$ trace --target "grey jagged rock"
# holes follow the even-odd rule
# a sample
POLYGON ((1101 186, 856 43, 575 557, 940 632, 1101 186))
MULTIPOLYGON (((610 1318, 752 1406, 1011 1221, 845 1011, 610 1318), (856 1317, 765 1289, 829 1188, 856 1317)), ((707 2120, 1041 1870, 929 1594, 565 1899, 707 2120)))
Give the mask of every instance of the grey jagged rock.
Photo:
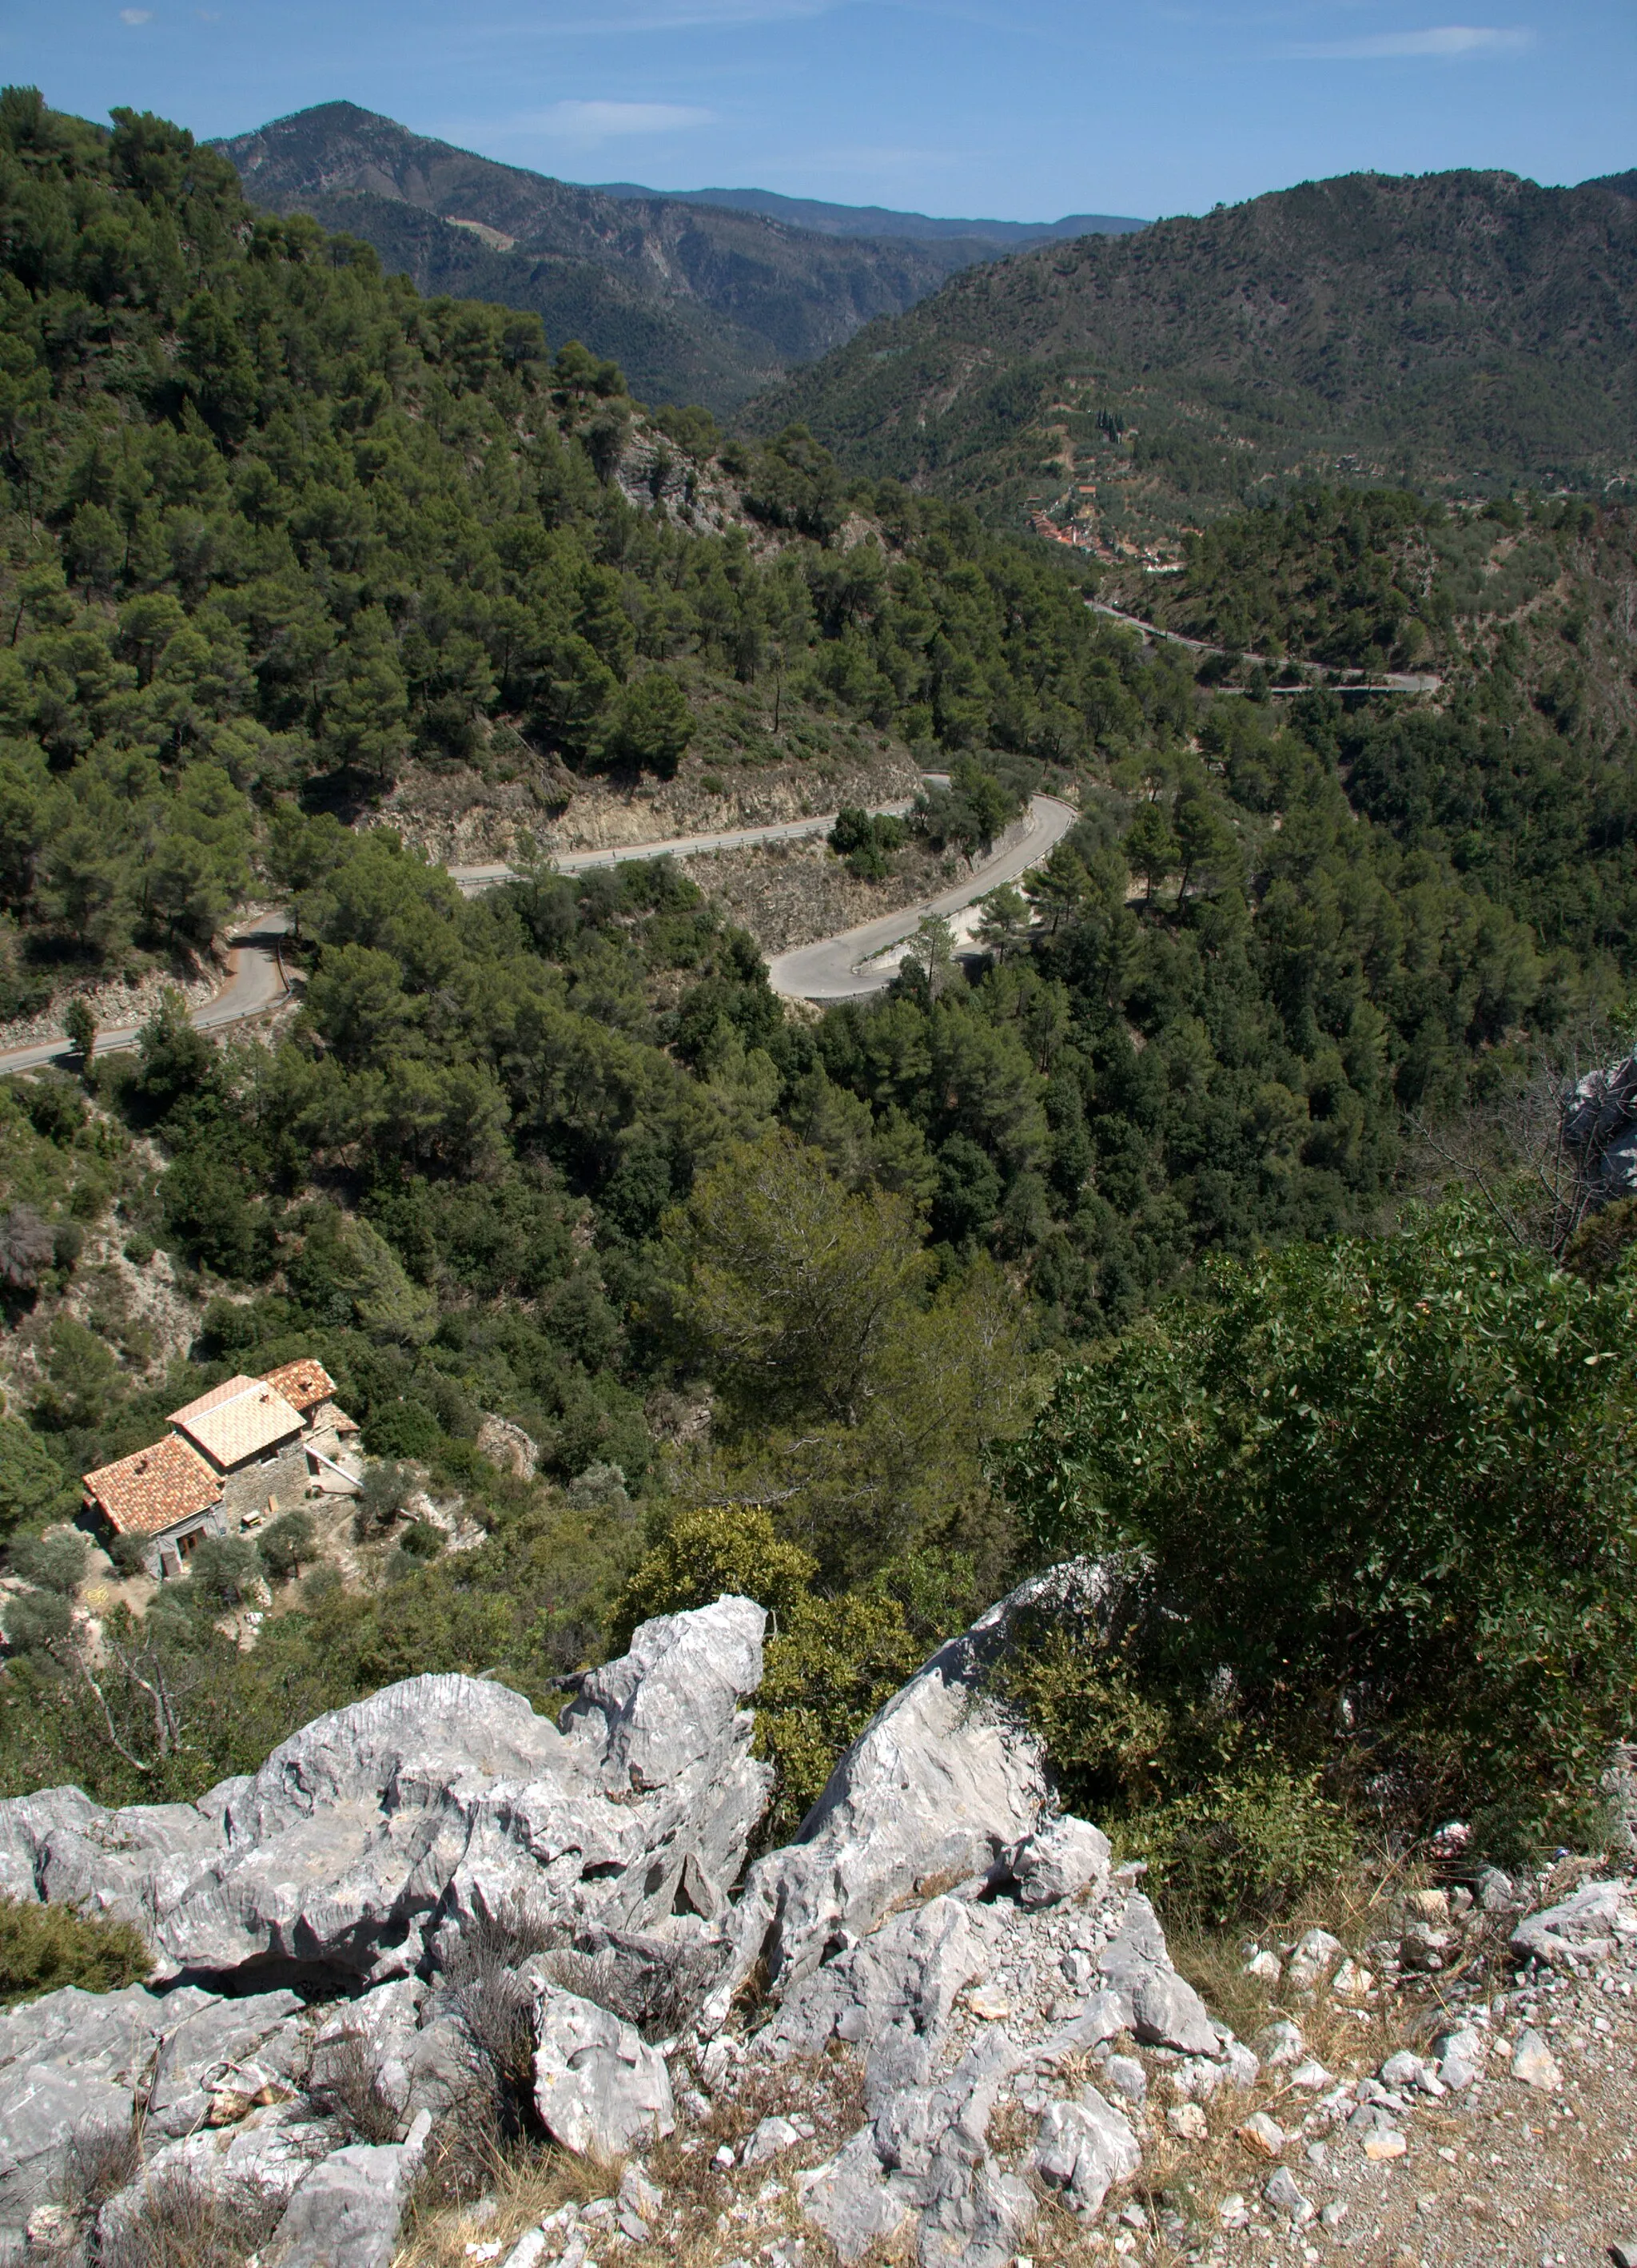
POLYGON ((645 2043, 633 2028, 596 2004, 547 1984, 541 1992, 535 2008, 535 2103, 543 2125, 562 2146, 576 2154, 607 2161, 670 2134, 675 2129, 675 2106, 665 2059, 645 2043))
MULTIPOLYGON (((471 2086, 477 2066, 455 1948, 470 1924, 499 1925, 470 1948, 550 1943, 512 1970, 533 2024, 535 2109, 562 2146, 607 2160, 645 2150, 685 2115, 795 2080, 793 2058, 857 2055, 866 2119, 821 2168, 799 2161, 815 2131, 800 2096, 760 2117, 740 2166, 774 2165, 844 2260, 911 2232, 918 2268, 997 2268, 1027 2250, 1038 2198, 1024 2167, 1086 2215, 1136 2172, 1150 2080, 1185 2104, 1255 2076, 1257 2060, 1218 2026, 1172 1965, 1158 1917, 1093 1823, 1055 1814, 1038 1746, 992 1697, 990 1673, 1024 1612, 1100 1613, 1118 1588, 1109 1570, 1076 1564, 1023 1587, 940 1654, 865 1728, 793 1844, 754 1868, 735 1913, 727 1903, 768 1786, 745 1702, 761 1676, 762 1610, 740 1598, 643 1626, 625 1656, 586 1677, 560 1730, 491 1680, 414 1678, 302 1728, 255 1773, 189 1805, 103 1812, 70 1789, 0 1808, 0 1860, 27 1896, 74 1893, 143 1915, 171 1975, 169 1992, 55 1995, 0 2020, 0 2250, 52 2188, 72 2127, 124 2124, 145 2100, 144 2179, 177 2170, 210 2185, 254 2184, 284 2206, 263 2268, 386 2268, 419 2134, 471 2086), (730 1994, 760 1959, 772 1983, 749 2036, 721 2023, 730 1994), (404 2143, 351 2141, 359 2090, 404 2143), (1027 2139, 1008 2161, 990 2142, 1021 2117, 1027 2139), (306 2006, 304 1970, 348 1994, 306 2006), (233 1984, 227 1998, 188 1976, 233 1984)), ((597 2213, 632 2242, 666 2242, 668 2204, 647 2172, 608 2205, 586 2206, 529 2253, 589 2259, 597 2213)), ((141 2201, 140 2182, 103 2208, 109 2242, 141 2201)))
MULTIPOLYGON (((405 1977, 385 1984, 338 2008, 320 2024, 310 2043, 310 2073, 320 2088, 342 2082, 353 2058, 367 2071, 381 2100, 401 2113, 413 2105, 441 2108, 453 2088, 428 2088, 423 2082, 425 2068, 421 2051, 429 2036, 420 2030, 420 2017, 427 1998, 427 1987, 418 1977, 405 1977)), ((457 2038, 451 2041, 456 2087, 467 2077, 467 2058, 457 2038)))
POLYGON ((103 2257, 138 2249, 132 2240, 148 2198, 180 2176, 199 2189, 221 2196, 250 2191, 277 2205, 284 2205, 333 2153, 341 2137, 320 2122, 289 2122, 276 2113, 254 2117, 228 2132, 201 2130, 146 2149, 140 2175, 102 2205, 97 2226, 103 2257))
POLYGON ((1052 2103, 1043 2117, 1034 2162, 1043 2181, 1061 2191, 1076 2212, 1088 2217, 1099 2211, 1111 2185, 1132 2177, 1140 2167, 1140 2147, 1128 2118, 1090 2087, 1072 2101, 1052 2103))
POLYGON ((1150 1902, 1141 1894, 1133 1890, 1125 1897, 1117 1931, 1098 1956, 1098 1972, 1111 1988, 1131 1994, 1150 1974, 1171 1967, 1164 1935, 1150 1902))
POLYGON ((1587 1882, 1569 1898, 1551 1908, 1530 1915, 1516 1926, 1511 1936, 1511 1949, 1519 1959, 1556 1962, 1605 1957, 1618 1943, 1637 1940, 1637 1910, 1629 1884, 1619 1879, 1587 1882))
POLYGON ((1009 1863, 1022 1903, 1027 1906, 1044 1905, 1096 1890, 1109 1881, 1112 1855, 1108 1837, 1090 1822, 1064 1815, 1043 1825, 1017 1846, 1009 1863))
POLYGON ((266 2268, 387 2268, 395 2251, 404 2202, 420 2162, 424 2127, 412 2130, 402 2145, 350 2145, 332 2153, 309 2172, 293 2194, 265 2254, 266 2268))
POLYGON ((17 1896, 63 1900, 136 1919, 149 1933, 161 1977, 347 1975, 372 1984, 415 1970, 439 1926, 503 1912, 518 1900, 570 1922, 590 1918, 638 1929, 667 1921, 676 1910, 709 1921, 722 1912, 765 1804, 771 1775, 748 1755, 755 1721, 741 1704, 760 1681, 763 1609, 730 1599, 643 1627, 627 1656, 594 1675, 563 1732, 500 1683, 456 1675, 414 1677, 312 1722, 276 1749, 255 1775, 225 1784, 199 1803, 104 1810, 71 1788, 0 1805, 0 1867, 17 1896))
POLYGON ((843 2261, 852 2263, 875 2245, 892 2241, 912 2213, 913 2204, 903 2185, 894 2183, 881 2165, 870 2128, 859 2129, 806 2187, 802 2206, 808 2218, 828 2235, 843 2261))
POLYGON ((595 1768, 611 1793, 670 1786, 699 1763, 716 1763, 736 1737, 748 1743, 753 1727, 740 1702, 761 1684, 765 1611, 751 1601, 730 1594, 703 1609, 650 1620, 634 1632, 627 1653, 587 1675, 561 1721, 568 1740, 594 1756, 595 1768))
POLYGON ((78 1788, 58 1788, 0 1803, 0 1889, 18 1898, 74 1904, 78 1909, 134 1922, 151 1933, 158 1917, 178 1899, 203 1867, 224 1848, 223 1816, 227 1800, 245 1783, 226 1782, 195 1804, 137 1805, 114 1811, 90 1801, 78 1788))
POLYGON ((95 1995, 70 1986, 0 2014, 0 2240, 20 2234, 32 2210, 48 2198, 57 2179, 67 2144, 75 2132, 129 2128, 138 2091, 146 2088, 167 2034, 218 2004, 212 1996, 188 1987, 166 1999, 136 1985, 115 1992, 95 1995))
POLYGON ((601 1918, 633 1930, 648 1929, 680 1909, 707 1921, 719 1918, 744 1867, 750 1838, 771 1793, 772 1770, 750 1756, 756 1720, 741 1703, 761 1684, 765 1612, 749 1600, 726 1595, 706 1608, 650 1621, 635 1631, 628 1653, 588 1675, 563 1719, 567 1741, 610 1797, 626 1798, 632 1791, 648 1799, 638 1813, 644 1865, 598 1901, 601 1918))
POLYGON ((1191 2055, 1218 2056, 1220 2047, 1216 2030, 1198 1992, 1171 1969, 1155 1970, 1141 1978, 1132 1994, 1133 2028, 1138 2040, 1191 2055))
POLYGON ((955 1882, 1005 1867, 1016 1846, 1035 1832, 1048 1787, 1039 1742, 987 1690, 988 1677, 1021 1615, 1070 1605, 1083 1615, 1102 1610, 1117 1588, 1117 1575, 1102 1564, 1076 1561, 1028 1581, 940 1650, 876 1715, 841 1759, 792 1846, 769 1855, 752 1868, 736 1916, 734 1957, 707 2010, 719 2023, 736 1988, 761 1961, 777 1993, 784 1994, 815 1968, 838 1935, 859 1937, 874 1928, 894 1904, 929 1881, 955 1882))
POLYGON ((979 1912, 946 1895, 898 1915, 852 1949, 815 1970, 786 1999, 762 2038, 766 2051, 780 2060, 793 2053, 819 2053, 832 2036, 867 2048, 866 2088, 872 2095, 894 2084, 914 2084, 925 2077, 945 2035, 958 1992, 988 1968, 992 1956, 979 1912))
MULTIPOLYGON (((276 2078, 292 2080, 306 2066, 307 2044, 302 2001, 293 1992, 283 1992, 215 2000, 181 2019, 165 2037, 155 2058, 144 2115, 151 2130, 174 2138, 195 2132, 210 2116, 212 2091, 206 2081, 252 2058, 276 2078)), ((168 2013, 170 2000, 160 2005, 168 2013)))

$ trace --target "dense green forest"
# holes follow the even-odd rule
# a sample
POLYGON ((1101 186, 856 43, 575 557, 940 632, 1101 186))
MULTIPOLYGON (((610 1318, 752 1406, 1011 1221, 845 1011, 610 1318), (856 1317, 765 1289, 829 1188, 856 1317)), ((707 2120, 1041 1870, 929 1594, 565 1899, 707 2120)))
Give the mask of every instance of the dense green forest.
POLYGON ((1448 492, 1485 494, 1530 482, 1591 488, 1629 471, 1636 410, 1627 347, 1637 296, 1637 209, 1631 176, 1553 189, 1500 173, 1454 172, 1408 179, 1363 173, 1314 182, 1121 238, 1083 238, 964 273, 904 314, 875 322, 754 406, 763 431, 799 417, 851 465, 974 501, 995 524, 1021 525, 1025 504, 1093 483, 1110 533, 1169 533, 1279 486, 1316 476, 1426 481, 1448 492))
MULTIPOLYGON (((1223 1402, 1217 1497, 1187 1479, 1200 1402, 1252 1345, 1245 1391, 1338 1408, 1370 1352, 1375 1278, 1399 1207, 1403 1116, 1449 1119, 1508 1090, 1537 1036, 1624 1007, 1633 958, 1618 586, 1632 540, 1623 512, 1544 504, 1485 524, 1477 582, 1515 571, 1527 628, 1462 597, 1463 532, 1401 498, 1316 497, 1214 534, 1172 604, 1288 649, 1419 622, 1450 676, 1436 705, 1237 682, 1092 615, 1083 573, 992 537, 964 508, 844 476, 807 434, 724 442, 699 411, 644 420, 613 366, 500 309, 423 299, 355 243, 249 213, 226 165, 160 122, 122 114, 106 136, 13 91, 0 99, 0 235, 5 260, 0 811, 13 1011, 61 972, 203 939, 250 887, 288 899, 305 996, 273 1041, 211 1042, 169 1004, 130 1056, 9 1081, 0 1095, 0 1271, 10 1326, 0 1507, 25 1593, 0 1692, 0 1779, 9 1790, 76 1777, 100 1795, 188 1793, 249 1764, 302 1718, 412 1669, 495 1668, 538 1698, 645 1612, 737 1584, 780 1606, 763 1727, 790 1826, 839 1745, 932 1641, 1063 1543, 1195 1551, 1179 1503, 1313 1540, 1294 1450, 1242 1502, 1224 1477, 1261 1419, 1223 1402), (1041 777, 1077 797, 1079 824, 957 961, 929 937, 881 998, 807 1017, 777 998, 752 941, 666 861, 563 878, 542 858, 474 901, 369 817, 371 799, 415 753, 468 783, 688 764, 717 694, 780 684, 786 751, 888 733, 952 772, 918 823, 974 848, 1041 777), (237 1542, 109 1633, 100 1692, 65 1600, 75 1569, 41 1533, 74 1505, 76 1476, 154 1437, 167 1410, 218 1379, 306 1353, 324 1360, 376 1458, 359 1543, 397 1537, 370 1585, 315 1567, 244 1652, 217 1624, 247 1593, 257 1555, 237 1542), (637 429, 664 433, 741 515, 719 534, 630 503, 610 475, 637 429), (1154 1487, 1110 1494, 1110 1391, 1153 1407, 1154 1487), (1331 1369, 1301 1372, 1307 1265, 1341 1271, 1331 1369), (421 1478, 462 1498, 485 1540, 455 1554, 424 1520, 393 1526, 421 1478), (143 1283, 163 1249, 198 1329, 169 1364, 143 1283), (535 1480, 499 1473, 475 1447, 486 1411, 520 1423, 541 1447, 535 1480), (1614 608, 1574 623, 1576 576, 1614 608)), ((1265 1660, 1289 1633, 1246 1623, 1244 1735, 1215 1742, 1139 1604, 1123 1691, 1153 1742, 1110 1764, 1074 1711, 1101 1674, 1047 1650, 1033 1688, 1065 1770, 1137 1822, 1156 1801, 1240 1807, 1258 1786, 1322 1823, 1325 1742, 1265 1660), (1173 1670, 1177 1726, 1142 1715, 1173 1670)), ((1395 1712, 1395 1823, 1523 1770, 1541 1796, 1508 1832, 1567 1815, 1581 1762, 1630 1703, 1605 1648, 1579 1716, 1524 1739, 1525 1690, 1465 1784, 1431 1752, 1419 1687, 1395 1712)), ((1498 1336, 1566 1301, 1560 1353, 1624 1309, 1521 1257, 1498 1336)), ((1500 1263, 1459 1215, 1439 1216, 1412 1248, 1459 1313, 1500 1263)), ((1396 1592, 1300 1653, 1306 1699, 1405 1627, 1396 1592)), ((1493 1615, 1543 1583, 1555 1528, 1524 1538, 1493 1615)), ((1293 1616, 1318 1619, 1335 1572, 1292 1550, 1293 1616)), ((1620 1370, 1574 1453, 1588 1473, 1624 1408, 1620 1370)), ((836 854, 889 865, 898 844, 852 814, 836 854)), ((1469 1436, 1440 1467, 1444 1506, 1488 1451, 1469 1436)), ((1474 1595, 1443 1565, 1417 1579, 1457 1619, 1474 1595)), ((1501 1366, 1496 1425, 1528 1422, 1501 1366)))
MULTIPOLYGON (((629 503, 609 477, 638 416, 616 367, 570 342, 549 360, 537 320, 465 302, 424 301, 358 244, 249 211, 226 162, 155 120, 124 116, 109 136, 11 92, 0 113, 0 210, 7 313, 0 439, 8 488, 0 686, 8 1012, 37 1004, 54 956, 119 957, 131 946, 204 940, 248 882, 253 840, 281 797, 356 813, 409 761, 531 782, 545 814, 577 771, 674 771, 712 699, 778 679, 782 733, 735 709, 708 748, 718 765, 863 747, 860 733, 1072 762, 1089 752, 1100 699, 1139 721, 1164 695, 1122 642, 1092 626, 1072 582, 983 537, 970 519, 886 490, 846 496, 830 460, 799 438, 730 454, 744 525, 712 538, 629 503), (840 552, 825 542, 858 508, 880 513, 878 535, 840 552)), ((715 445, 712 419, 690 411, 649 430, 668 463, 715 445)))

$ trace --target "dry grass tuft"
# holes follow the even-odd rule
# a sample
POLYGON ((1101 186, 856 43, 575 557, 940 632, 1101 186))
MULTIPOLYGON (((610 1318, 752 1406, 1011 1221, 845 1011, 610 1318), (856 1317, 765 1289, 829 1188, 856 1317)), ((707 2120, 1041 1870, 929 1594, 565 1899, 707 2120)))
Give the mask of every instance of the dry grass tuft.
POLYGON ((566 1947, 545 1953, 540 1964, 547 1976, 564 1989, 603 2007, 633 2027, 651 2043, 674 2038, 684 2030, 717 1978, 721 1964, 719 1952, 699 1947, 638 1948, 630 1943, 609 1941, 591 1953, 566 1947))
POLYGON ((397 2108, 381 2088, 378 2066, 365 2036, 350 2029, 318 2049, 305 2089, 307 2099, 318 2111, 332 2117, 344 2129, 348 2139, 371 2144, 395 2142, 402 2123, 397 2108))
POLYGON ((469 2243, 499 2242, 507 2248, 530 2227, 566 2202, 586 2203, 616 2191, 622 2168, 574 2157, 545 2141, 503 2135, 489 2118, 486 2101, 481 2095, 446 2115, 430 2138, 422 2169, 409 2201, 395 2268, 471 2268, 466 2248, 469 2243), (495 2209, 476 2219, 472 2211, 481 2201, 495 2209))
POLYGON ((135 2123, 81 2128, 70 2138, 60 2184, 62 2203, 76 2216, 88 2217, 97 2212, 106 2201, 133 2181, 142 2168, 141 2132, 135 2123))
POLYGON ((175 2170, 150 2183, 136 2212, 102 2237, 98 2268, 240 2268, 270 2237, 284 2213, 284 2201, 275 2194, 252 2183, 225 2191, 209 2190, 191 2174, 175 2170))

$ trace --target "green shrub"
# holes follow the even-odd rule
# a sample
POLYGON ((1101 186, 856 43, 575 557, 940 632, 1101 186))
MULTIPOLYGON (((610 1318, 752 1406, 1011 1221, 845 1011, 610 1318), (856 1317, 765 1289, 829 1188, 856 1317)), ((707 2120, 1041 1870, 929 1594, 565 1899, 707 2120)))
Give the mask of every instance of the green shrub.
POLYGON ((115 1991, 148 1975, 153 1959, 139 1930, 129 1923, 84 1917, 65 1905, 23 1903, 0 1897, 0 2007, 8 2007, 70 1985, 97 1992, 115 1991))
POLYGON ((258 1539, 257 1550, 267 1572, 278 1579, 295 1575, 316 1557, 316 1534, 312 1516, 304 1509, 293 1508, 278 1515, 258 1539))
POLYGON ((10 1556, 13 1572, 36 1587, 65 1597, 72 1597, 84 1580, 88 1553, 87 1538, 73 1528, 60 1528, 42 1535, 19 1538, 12 1546, 10 1556))
POLYGON ((147 1567, 149 1546, 147 1539, 140 1535, 115 1533, 107 1537, 106 1549, 116 1572, 121 1577, 129 1578, 144 1572, 147 1567))
POLYGON ((817 1564, 799 1547, 778 1539, 770 1513, 758 1506, 730 1508, 706 1507, 679 1513, 662 1543, 643 1558, 628 1580, 614 1611, 613 1635, 616 1648, 625 1646, 637 1624, 653 1616, 689 1610, 728 1594, 753 1598, 783 1624, 807 1598, 817 1564))
POLYGON ((776 1766, 774 1797, 762 1832, 770 1844, 788 1839, 822 1793, 837 1762, 876 1712, 919 1668, 925 1649, 908 1627, 897 1600, 853 1593, 830 1600, 797 1599, 766 1647, 764 1677, 756 1698, 756 1753, 776 1766))
POLYGON ((438 1450, 445 1439, 436 1416, 419 1401, 406 1398, 389 1403, 370 1413, 363 1430, 363 1442, 371 1454, 380 1457, 426 1459, 438 1450))
POLYGON ((355 1504, 354 1530, 358 1541, 368 1541, 381 1535, 402 1512, 410 1495, 416 1492, 417 1482, 414 1474, 395 1462, 387 1461, 367 1466, 355 1504))
POLYGON ((1305 1889, 1345 1874, 1358 1859, 1357 1837, 1341 1805, 1324 1793, 1318 1771, 1298 1773, 1265 1755, 1234 1774, 1213 1778, 1189 1794, 1130 1816, 1119 1829, 1122 1845, 1148 1860, 1150 1888, 1163 1893, 1168 1914, 1202 1926, 1223 1926, 1238 1919, 1271 1918, 1288 1910, 1305 1889))
POLYGON ((211 1612, 233 1609, 256 1595, 262 1579, 262 1561, 255 1546, 247 1539, 208 1536, 196 1546, 188 1563, 188 1602, 200 1603, 211 1612))
POLYGON ((1035 1428, 1006 1460, 1011 1493, 1043 1552, 1125 1553, 1128 1578, 1117 1630, 1062 1638, 1080 1667, 1042 1654, 1068 1767, 1114 1813, 1146 1813, 1156 1799, 1183 1807, 1177 1819, 1236 1816, 1250 1877, 1266 1867, 1241 1787, 1288 1817, 1315 1770, 1340 1800, 1366 1785, 1410 1832, 1457 1809, 1486 1834, 1556 1838, 1582 1811, 1607 1743, 1629 1734, 1637 1707, 1637 1362, 1626 1298, 1616 1284, 1596 1290, 1514 1245, 1469 1209, 1451 1207, 1387 1238, 1291 1248, 1248 1265, 1217 1264, 1204 1295, 1183 1297, 1062 1378, 1035 1428))
POLYGON ((804 1550, 778 1538, 765 1507, 701 1508, 678 1514, 663 1543, 645 1556, 628 1580, 613 1615, 615 1643, 623 1646, 638 1624, 654 1616, 687 1611, 728 1594, 749 1597, 768 1609, 771 1618, 756 1706, 756 1753, 774 1765, 778 1778, 763 1835, 772 1842, 791 1835, 822 1790, 838 1757, 875 1712, 919 1666, 926 1652, 895 1596, 850 1592, 827 1600, 811 1594, 817 1565, 804 1550))
POLYGON ((0 1537, 22 1527, 73 1516, 77 1494, 63 1469, 38 1437, 15 1418, 0 1418, 0 1537))

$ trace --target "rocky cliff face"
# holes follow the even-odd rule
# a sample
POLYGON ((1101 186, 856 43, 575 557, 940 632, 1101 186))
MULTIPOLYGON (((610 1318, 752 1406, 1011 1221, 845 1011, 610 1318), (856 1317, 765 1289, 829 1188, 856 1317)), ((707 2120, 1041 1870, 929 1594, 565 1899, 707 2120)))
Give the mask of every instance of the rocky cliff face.
MULTIPOLYGON (((1055 1813, 1039 1749, 984 1690, 1018 1608, 1095 1594, 1099 1571, 1078 1563, 1029 1583, 933 1657, 848 1751, 795 1842, 743 1869, 769 1786, 750 1749, 764 1615, 743 1598, 644 1624, 625 1657, 587 1676, 558 1728, 499 1685, 455 1675, 414 1678, 304 1727, 249 1778, 217 1787, 198 1803, 106 1811, 69 1788, 0 1804, 0 1888, 139 1920, 159 1954, 151 1983, 105 1996, 63 1990, 0 2017, 0 2257, 115 2261, 166 2183, 255 2202, 259 2268, 387 2268, 427 2139, 482 2081, 499 2009, 520 2025, 529 2113, 564 2151, 621 2176, 616 2198, 548 2213, 483 2251, 509 2268, 586 2259, 587 2243, 675 2250, 707 2164, 740 2183, 718 2227, 783 2268, 908 2244, 925 2268, 996 2268, 1051 2228, 1087 2227, 1160 2145, 1169 2149, 1262 2078, 1262 2066, 1174 1970, 1155 1912, 1095 1825, 1055 1813), (119 2161, 92 2201, 65 2176, 90 2153, 119 2161), (1174 2100, 1161 2126, 1141 2107, 1156 2076, 1174 2100)), ((1473 2087, 1486 2045, 1471 2023, 1358 2095, 1315 2062, 1288 2023, 1260 2044, 1282 2092, 1382 2157, 1402 2148, 1409 2102, 1473 2087)), ((1515 1958, 1545 1965, 1628 1945, 1637 1925, 1625 1887, 1606 1883, 1517 1928, 1515 1958)), ((1308 1992, 1368 1994, 1316 1932, 1292 1954, 1308 1992)), ((1316 2208, 1284 2166, 1265 2183, 1274 2221, 1300 2228, 1316 2208)), ((1271 2156, 1289 2137, 1262 2110, 1239 2130, 1271 2156)))

